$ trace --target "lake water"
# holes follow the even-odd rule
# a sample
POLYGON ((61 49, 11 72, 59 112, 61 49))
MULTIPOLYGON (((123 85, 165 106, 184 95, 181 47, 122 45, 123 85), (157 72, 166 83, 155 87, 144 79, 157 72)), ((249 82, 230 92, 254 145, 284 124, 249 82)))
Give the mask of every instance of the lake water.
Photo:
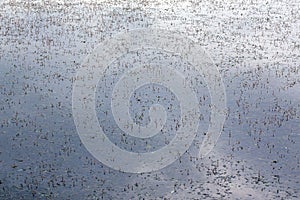
POLYGON ((161 1, 113 2, 105 1, 35 1, 29 2, 4 0, 0 5, 0 199, 186 199, 300 199, 300 193, 300 66, 300 5, 299 1, 280 2, 276 1, 204 1, 175 2, 161 1), (228 114, 220 137, 213 151, 205 158, 198 158, 199 149, 210 120, 210 96, 204 79, 178 55, 158 50, 141 50, 124 55, 110 64, 104 77, 99 80, 96 91, 96 111, 99 122, 108 138, 122 149, 141 153, 154 151, 168 144, 175 135, 176 121, 180 116, 180 102, 168 88, 155 84, 149 84, 139 88, 131 98, 130 115, 136 123, 146 125, 149 121, 149 108, 154 103, 159 103, 164 107, 173 107, 167 113, 167 120, 163 130, 152 138, 140 139, 124 134, 116 124, 110 107, 111 91, 126 69, 145 64, 150 62, 180 69, 190 69, 187 75, 198 80, 194 84, 194 90, 201 103, 200 111, 202 118, 194 141, 185 153, 172 164, 160 170, 147 173, 126 173, 109 168, 93 157, 82 143, 76 129, 72 111, 72 91, 76 73, 80 68, 83 61, 101 41, 118 33, 139 28, 151 28, 155 27, 174 31, 199 43, 218 67, 225 88, 228 114))

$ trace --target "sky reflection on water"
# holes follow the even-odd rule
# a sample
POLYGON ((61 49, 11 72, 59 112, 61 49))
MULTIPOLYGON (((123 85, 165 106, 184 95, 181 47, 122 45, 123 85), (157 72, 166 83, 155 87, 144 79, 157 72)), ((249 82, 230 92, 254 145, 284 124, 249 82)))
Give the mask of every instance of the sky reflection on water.
MULTIPOLYGON (((37 198, 116 199, 162 198, 173 199, 192 198, 253 199, 300 199, 300 164, 299 157, 300 131, 300 88, 299 45, 300 17, 298 12, 300 5, 297 1, 287 3, 271 1, 267 3, 238 1, 228 3, 220 2, 161 3, 83 3, 74 2, 67 4, 48 1, 48 3, 3 1, 0 5, 0 123, 0 199, 20 198, 27 199, 37 198), (198 83, 198 97, 207 96, 201 107, 204 119, 192 146, 181 158, 162 170, 150 173, 130 174, 116 171, 107 167, 95 159, 82 144, 77 134, 72 115, 72 83, 83 59, 105 38, 124 30, 138 28, 147 28, 152 26, 161 27, 177 31, 199 42, 211 56, 220 70, 226 90, 228 114, 223 131, 214 150, 204 159, 197 158, 199 147, 209 119, 209 95, 204 83, 198 83)), ((117 125, 108 117, 104 122, 111 140, 128 150, 132 141, 126 144, 113 135, 113 127, 117 125)), ((143 149, 143 140, 133 147, 137 152, 162 147, 161 136, 148 141, 149 148, 143 149)), ((166 106, 172 98, 170 91, 162 91, 148 98, 154 101, 157 96, 165 96, 166 106)), ((103 93, 109 92, 109 87, 104 90, 99 83, 97 92, 99 102, 103 93)), ((172 127, 171 120, 179 116, 177 109, 170 116, 166 130, 172 127)), ((142 109, 134 104, 131 115, 140 114, 142 109)), ((156 53, 154 57, 165 58, 171 55, 156 53)), ((147 91, 146 86, 139 91, 142 98, 147 91)), ((122 62, 128 62, 131 58, 127 55, 122 62)), ((181 59, 176 58, 181 65, 186 64, 181 59)), ((175 101, 171 104, 178 108, 179 103, 175 101)), ((144 101, 143 106, 150 106, 150 102, 144 101)), ((97 110, 100 119, 103 114, 101 110, 97 110)), ((173 134, 169 133, 167 139, 171 139, 173 134)))

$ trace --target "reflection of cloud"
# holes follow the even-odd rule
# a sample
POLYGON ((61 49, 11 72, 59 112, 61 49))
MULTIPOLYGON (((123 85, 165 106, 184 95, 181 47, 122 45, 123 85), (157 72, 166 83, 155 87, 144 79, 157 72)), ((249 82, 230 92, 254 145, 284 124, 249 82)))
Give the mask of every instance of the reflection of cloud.
POLYGON ((295 1, 286 2, 272 1, 246 1, 242 0, 226 1, 206 1, 178 4, 174 1, 117 1, 85 0, 65 1, 59 0, 43 1, 4 0, 0 2, 1 25, 0 36, 0 77, 0 119, 1 167, 0 194, 29 198, 36 192, 36 196, 43 198, 44 192, 52 198, 60 197, 95 198, 103 196, 107 198, 124 196, 130 198, 138 194, 142 197, 155 198, 159 196, 182 199, 184 198, 211 197, 217 198, 224 194, 226 198, 238 197, 245 199, 249 193, 258 198, 273 199, 277 198, 292 199, 299 199, 299 116, 300 112, 299 85, 299 3, 295 1), (76 136, 71 114, 71 89, 76 70, 84 57, 91 52, 95 44, 107 37, 125 29, 147 27, 152 25, 161 26, 184 33, 203 44, 221 69, 227 88, 230 113, 224 130, 215 150, 207 160, 188 159, 185 153, 182 159, 182 163, 178 162, 161 172, 136 176, 122 174, 104 167, 87 153, 76 136), (129 22, 133 17, 135 22, 129 22))
MULTIPOLYGON (((229 156, 230 153, 219 149, 220 143, 212 153, 210 158, 196 161, 192 163, 187 163, 183 169, 191 169, 190 173, 192 173, 191 179, 187 174, 187 179, 178 179, 174 184, 175 186, 172 191, 166 194, 165 198, 176 199, 192 199, 196 198, 207 199, 268 199, 285 198, 296 199, 298 194, 296 190, 285 186, 284 183, 279 184, 276 180, 269 179, 263 176, 267 174, 260 174, 261 166, 260 168, 261 160, 248 160, 243 158, 233 157, 235 158, 229 156)), ((181 170, 185 173, 187 171, 181 170)))

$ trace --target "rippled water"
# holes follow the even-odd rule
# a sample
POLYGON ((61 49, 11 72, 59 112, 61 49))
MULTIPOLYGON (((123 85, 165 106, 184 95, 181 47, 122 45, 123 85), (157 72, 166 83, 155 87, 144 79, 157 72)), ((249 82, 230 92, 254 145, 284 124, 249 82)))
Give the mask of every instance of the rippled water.
MULTIPOLYGON (((300 5, 298 1, 279 2, 275 1, 260 2, 240 1, 221 2, 216 1, 176 3, 165 2, 114 2, 103 2, 93 3, 78 0, 71 3, 59 3, 59 1, 33 2, 4 1, 0 2, 0 114, 0 199, 7 199, 54 199, 132 199, 159 199, 296 199, 300 199, 300 163, 299 158, 300 146, 300 56, 299 46, 300 16, 298 12, 300 5), (116 171, 107 167, 93 157, 81 142, 75 126, 72 114, 72 87, 76 73, 85 57, 90 54, 98 43, 114 34, 131 29, 148 27, 166 28, 187 36, 201 44, 214 61, 222 76, 226 91, 228 114, 222 133, 213 151, 205 158, 198 158, 199 148, 209 122, 209 107, 210 97, 204 81, 196 82, 197 97, 202 100, 201 112, 204 117, 193 144, 183 156, 172 164, 161 170, 149 173, 133 174, 116 171)), ((148 50, 139 54, 131 53, 112 63, 107 70, 111 76, 102 78, 98 83, 96 97, 97 102, 96 107, 99 123, 103 125, 105 132, 112 142, 124 149, 139 152, 153 151, 167 144, 174 136, 173 123, 180 115, 179 109, 180 103, 168 89, 158 85, 146 85, 138 89, 132 97, 131 115, 136 123, 148 124, 148 109, 154 101, 174 108, 168 112, 168 120, 164 130, 154 137, 146 140, 133 138, 127 135, 120 137, 121 132, 114 121, 110 108, 111 89, 120 76, 125 65, 132 66, 143 64, 150 57, 157 63, 163 63, 175 67, 188 67, 187 63, 178 56, 163 52, 148 50)))

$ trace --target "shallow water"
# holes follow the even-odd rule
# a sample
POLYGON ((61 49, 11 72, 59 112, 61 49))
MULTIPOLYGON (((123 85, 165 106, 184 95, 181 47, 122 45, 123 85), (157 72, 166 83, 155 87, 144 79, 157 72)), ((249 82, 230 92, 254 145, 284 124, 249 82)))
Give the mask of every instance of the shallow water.
MULTIPOLYGON (((52 1, 45 3, 37 1, 31 3, 4 1, 0 3, 0 103, 0 139, 0 199, 20 198, 25 199, 73 198, 80 199, 153 199, 157 198, 176 199, 217 199, 300 199, 300 164, 299 157, 300 131, 300 87, 299 46, 300 16, 298 12, 300 5, 297 1, 287 3, 268 1, 268 3, 235 1, 234 2, 172 3, 163 2, 121 3, 79 1, 65 4, 52 1), (76 72, 87 55, 91 53, 98 43, 115 34, 129 29, 150 27, 163 28, 176 31, 200 43, 216 64, 221 74, 226 91, 228 113, 221 136, 212 152, 205 159, 198 158, 199 147, 209 122, 209 106, 210 98, 205 82, 196 82, 195 90, 198 98, 205 97, 202 102, 201 111, 203 117, 194 142, 185 154, 172 164, 158 171, 149 173, 135 174, 120 172, 109 168, 94 158, 80 141, 72 115, 72 88, 76 72)), ((171 122, 180 117, 180 103, 168 89, 158 85, 147 85, 138 89, 132 98, 131 117, 140 124, 148 124, 148 109, 154 101, 166 106, 172 105, 174 109, 168 112, 168 120, 163 132, 147 140, 133 138, 127 135, 120 137, 120 131, 113 119, 110 108, 110 91, 124 69, 125 64, 133 66, 142 64, 150 59, 154 62, 166 64, 182 69, 189 65, 184 60, 169 53, 148 50, 139 54, 131 53, 112 63, 107 70, 108 76, 100 80, 97 87, 97 103, 96 107, 98 119, 111 141, 126 150, 145 152, 158 149, 172 139, 175 133, 171 131, 174 126, 171 122), (157 93, 148 93, 155 86, 157 93), (104 83, 109 83, 113 86, 106 87, 104 83), (158 97, 165 97, 161 102, 158 97)), ((192 69, 189 73, 191 77, 196 76, 192 69)))

